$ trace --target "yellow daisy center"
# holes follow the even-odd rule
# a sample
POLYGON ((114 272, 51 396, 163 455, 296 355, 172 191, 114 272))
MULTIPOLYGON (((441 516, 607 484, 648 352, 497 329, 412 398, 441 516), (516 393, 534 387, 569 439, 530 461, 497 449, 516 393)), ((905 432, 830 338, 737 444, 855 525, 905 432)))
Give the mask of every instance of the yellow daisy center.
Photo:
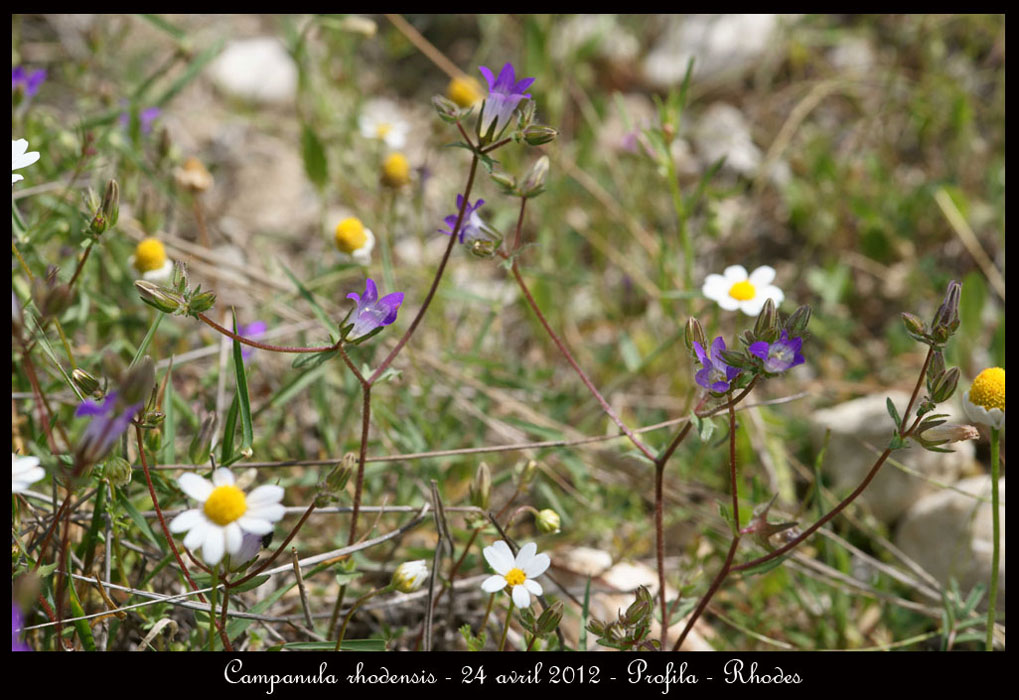
POLYGON ((469 77, 457 77, 450 81, 447 90, 447 97, 462 108, 470 107, 482 98, 481 88, 477 81, 469 77))
POLYGON ((157 238, 146 238, 139 243, 135 251, 134 267, 142 273, 161 269, 165 264, 167 259, 165 249, 162 243, 157 238))
POLYGON ((221 526, 225 526, 241 517, 247 511, 246 498, 244 492, 236 486, 230 485, 224 485, 214 489, 204 504, 204 511, 206 516, 215 523, 221 526))
POLYGON ((376 136, 380 139, 384 139, 393 128, 391 124, 387 123, 381 123, 376 126, 376 136))
POLYGON ((335 240, 337 248, 342 252, 346 254, 351 254, 355 251, 361 249, 365 244, 367 240, 367 236, 364 226, 358 218, 350 217, 343 220, 336 226, 335 233, 335 240))
POLYGON ((745 301, 753 299, 756 295, 756 289, 747 279, 733 284, 729 291, 729 296, 739 301, 745 301))
POLYGON ((988 410, 996 408, 1005 411, 1005 369, 997 367, 984 369, 974 380, 969 393, 969 398, 972 403, 983 407, 988 410))
POLYGON ((515 586, 523 584, 527 577, 521 569, 517 568, 512 568, 504 577, 510 586, 515 586))
POLYGON ((405 157, 400 153, 392 153, 383 161, 382 168, 383 172, 382 179, 385 184, 394 187, 399 187, 408 183, 410 179, 410 169, 409 164, 405 157))

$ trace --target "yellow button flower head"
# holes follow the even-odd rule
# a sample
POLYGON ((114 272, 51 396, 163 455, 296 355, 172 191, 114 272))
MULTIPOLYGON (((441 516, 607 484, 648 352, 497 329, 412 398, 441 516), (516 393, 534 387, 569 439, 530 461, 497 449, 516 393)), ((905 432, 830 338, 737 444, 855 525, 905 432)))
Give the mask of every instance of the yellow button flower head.
POLYGON ((248 494, 235 485, 232 473, 226 468, 219 468, 213 473, 212 482, 190 471, 178 478, 179 487, 190 497, 199 502, 200 506, 184 511, 170 523, 169 528, 173 533, 188 532, 183 541, 185 547, 194 551, 201 546, 203 557, 208 564, 214 566, 226 555, 238 562, 245 544, 245 535, 263 536, 273 531, 273 524, 284 516, 286 510, 280 502, 284 494, 283 488, 276 485, 265 485, 258 487, 248 494))
POLYGON ((462 108, 466 108, 475 104, 484 97, 479 82, 468 76, 454 77, 450 82, 447 88, 446 94, 448 98, 462 108))
POLYGON ((368 265, 371 260, 371 254, 376 240, 370 229, 365 228, 362 222, 357 217, 348 217, 339 222, 335 229, 335 244, 339 251, 362 265, 368 265))
POLYGON ((410 167, 408 161, 402 153, 395 152, 387 156, 382 165, 382 181, 384 185, 395 188, 403 186, 410 182, 410 167))
POLYGON ((982 370, 974 380, 969 390, 964 393, 963 406, 966 414, 971 421, 999 429, 1005 428, 1005 369, 997 367, 982 370))
POLYGON ((130 259, 131 265, 147 280, 156 281, 168 279, 172 272, 173 266, 166 253, 164 245, 157 238, 150 237, 142 240, 137 246, 134 254, 130 259))

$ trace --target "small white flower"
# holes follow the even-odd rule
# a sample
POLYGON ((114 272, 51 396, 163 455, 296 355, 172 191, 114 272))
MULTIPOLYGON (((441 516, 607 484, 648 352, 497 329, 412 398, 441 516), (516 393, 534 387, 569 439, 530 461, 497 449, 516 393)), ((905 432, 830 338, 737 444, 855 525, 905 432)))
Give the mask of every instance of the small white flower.
POLYGON ((405 144, 411 126, 402 116, 398 108, 392 101, 380 98, 366 101, 359 118, 359 127, 361 135, 366 138, 383 140, 390 149, 401 149, 405 144))
POLYGON ((46 474, 45 470, 39 466, 40 459, 32 456, 20 457, 12 452, 12 493, 22 493, 32 484, 44 478, 46 474))
POLYGON ((188 510, 180 514, 170 523, 169 528, 173 533, 188 532, 183 541, 184 546, 192 550, 202 547, 203 557, 207 563, 214 566, 228 553, 235 562, 242 550, 245 534, 264 535, 272 531, 274 523, 284 516, 286 508, 279 502, 284 494, 283 488, 276 485, 264 485, 256 488, 248 496, 234 484, 234 477, 228 468, 219 468, 213 474, 211 482, 189 471, 179 477, 178 484, 187 495, 200 503, 201 507, 188 510))
MULTIPOLYGON (((28 166, 38 161, 40 157, 40 153, 35 151, 27 152, 28 146, 28 141, 24 139, 12 140, 12 170, 17 170, 28 166)), ((12 173, 12 184, 24 179, 22 175, 12 173)))
POLYGON ((429 570, 424 559, 402 563, 395 571, 392 580, 394 587, 399 591, 406 593, 410 593, 419 589, 428 577, 429 570))
POLYGON ((784 294, 779 288, 771 284, 775 277, 776 271, 771 266, 760 266, 749 275, 742 265, 734 265, 726 268, 723 275, 713 274, 708 275, 702 287, 702 292, 707 298, 717 302, 721 308, 730 311, 738 309, 751 316, 757 316, 768 299, 772 299, 777 307, 784 299, 784 294))
POLYGON ((551 564, 548 554, 536 554, 537 548, 536 543, 528 543, 521 547, 515 559, 507 543, 500 540, 483 550, 484 557, 497 575, 490 576, 482 584, 482 589, 489 593, 494 593, 510 585, 513 603, 520 609, 530 606, 530 594, 541 595, 543 591, 542 586, 533 579, 543 574, 551 564))

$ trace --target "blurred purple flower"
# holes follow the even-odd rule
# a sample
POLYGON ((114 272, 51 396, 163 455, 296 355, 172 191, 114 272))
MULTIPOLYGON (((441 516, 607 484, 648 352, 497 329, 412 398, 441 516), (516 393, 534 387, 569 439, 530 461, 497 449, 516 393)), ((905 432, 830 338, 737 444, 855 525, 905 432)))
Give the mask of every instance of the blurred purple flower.
POLYGON ((800 351, 802 347, 802 338, 798 337, 790 340, 787 331, 783 330, 780 339, 770 344, 764 341, 759 341, 750 345, 747 351, 763 360, 765 371, 769 373, 781 373, 804 362, 804 358, 800 351))
POLYGON ((699 342, 694 341, 693 344, 698 357, 704 368, 696 373, 696 382, 701 386, 713 392, 722 393, 729 391, 731 382, 741 373, 740 369, 729 366, 721 359, 721 352, 727 349, 724 339, 719 335, 712 343, 710 357, 699 342))
POLYGON ((506 63, 496 79, 491 70, 484 66, 478 67, 489 85, 489 94, 485 101, 482 111, 480 132, 483 136, 488 134, 491 124, 495 123, 494 135, 500 133, 509 122, 520 101, 525 98, 530 98, 530 94, 523 92, 534 82, 535 78, 526 78, 516 81, 514 66, 510 63, 506 63))
POLYGON ((90 399, 81 403, 75 413, 75 417, 92 416, 91 421, 80 441, 76 453, 83 462, 91 464, 99 461, 109 452, 118 438, 125 432, 134 416, 142 406, 143 401, 126 407, 118 416, 117 412, 117 392, 109 392, 101 405, 90 399))
MULTIPOLYGON (((162 110, 158 107, 149 107, 141 110, 138 114, 140 129, 142 133, 148 133, 151 131, 153 122, 160 116, 162 110)), ((131 117, 129 111, 124 111, 119 118, 119 124, 126 129, 129 126, 131 117)))
MULTIPOLYGON (((478 199, 472 207, 468 200, 464 215, 458 234, 460 244, 477 240, 493 240, 497 237, 477 213, 477 209, 485 203, 483 199, 478 199)), ((454 214, 444 218, 447 229, 437 229, 441 234, 452 235, 459 214, 454 214)), ((457 194, 457 212, 464 204, 464 198, 462 194, 457 194)))
MULTIPOLYGON (((238 330, 239 335, 246 338, 256 340, 267 331, 267 324, 262 321, 255 321, 249 324, 240 326, 238 330)), ((241 350, 242 358, 245 362, 251 358, 256 350, 253 346, 243 345, 241 350)))
POLYGON ((23 616, 18 606, 12 602, 12 651, 32 651, 31 647, 19 637, 23 627, 23 616))
POLYGON ((370 277, 366 281, 366 289, 363 297, 355 292, 347 295, 347 299, 352 299, 358 304, 354 313, 353 326, 347 335, 347 339, 354 340, 370 333, 376 329, 393 323, 397 317, 398 310, 404 298, 404 293, 391 293, 379 300, 376 284, 370 277))
POLYGON ((22 66, 18 66, 12 69, 12 91, 18 89, 19 87, 23 89, 25 95, 31 97, 37 93, 40 86, 45 80, 47 76, 47 69, 40 69, 29 72, 22 66))

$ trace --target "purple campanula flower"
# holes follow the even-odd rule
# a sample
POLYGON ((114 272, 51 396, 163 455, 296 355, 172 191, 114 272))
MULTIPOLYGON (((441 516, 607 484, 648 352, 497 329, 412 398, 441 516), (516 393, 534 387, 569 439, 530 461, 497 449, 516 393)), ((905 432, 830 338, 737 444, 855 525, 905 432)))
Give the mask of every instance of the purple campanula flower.
POLYGON ((699 342, 694 341, 693 345, 699 359, 703 366, 701 370, 697 372, 695 379, 699 385, 713 392, 722 393, 729 391, 731 382, 743 371, 728 365, 721 359, 721 352, 727 349, 724 339, 720 336, 712 342, 710 357, 699 342))
POLYGON ((21 88, 26 96, 30 97, 35 95, 38 91, 40 86, 45 80, 47 76, 47 69, 40 69, 29 72, 23 66, 19 66, 12 69, 12 91, 21 88))
MULTIPOLYGON (((148 107, 141 110, 138 115, 140 129, 142 133, 148 133, 151 131, 153 122, 160 116, 162 110, 158 107, 148 107)), ((119 118, 119 122, 121 126, 127 128, 130 124, 131 115, 129 111, 124 111, 119 118)))
POLYGON ((353 326, 347 334, 348 339, 355 340, 368 334, 376 329, 394 323, 405 293, 391 293, 379 299, 376 284, 369 277, 366 281, 366 289, 363 296, 353 292, 347 295, 347 299, 353 299, 357 304, 353 319, 353 326))
POLYGON ((506 63, 496 79, 491 70, 484 66, 478 67, 489 85, 489 94, 482 109, 480 132, 482 136, 488 135, 492 124, 496 124, 492 136, 501 132, 509 122, 514 112, 523 98, 530 98, 530 94, 523 92, 534 82, 535 78, 526 78, 516 81, 514 66, 510 63, 506 63))
MULTIPOLYGON (((262 321, 255 321, 249 324, 240 326, 238 330, 238 334, 243 337, 251 339, 257 339, 267 331, 267 324, 262 321)), ((254 347, 243 344, 241 352, 243 361, 247 362, 253 355, 255 351, 254 347)))
POLYGON ((764 341, 759 341, 750 345, 748 351, 762 360, 766 372, 775 374, 783 372, 804 362, 804 358, 800 351, 802 347, 802 337, 789 339, 787 331, 783 330, 780 339, 770 344, 764 341))
POLYGON ((75 417, 92 416, 91 421, 80 441, 76 452, 82 462, 91 464, 100 461, 110 450, 116 441, 127 429, 133 417, 142 407, 143 401, 126 407, 118 414, 117 392, 110 392, 101 405, 90 399, 83 402, 75 412, 75 417))
MULTIPOLYGON (((484 203, 484 199, 478 199, 472 206, 468 200, 458 234, 460 244, 469 243, 475 240, 497 240, 498 236, 481 218, 477 211, 484 203)), ((452 235, 458 218, 458 213, 445 217, 444 221, 447 229, 438 229, 441 234, 452 235)), ((457 194, 457 211, 464 206, 464 198, 462 194, 457 194)))
POLYGON ((12 602, 12 651, 32 651, 31 647, 20 638, 20 634, 24 626, 22 613, 17 605, 12 602))

